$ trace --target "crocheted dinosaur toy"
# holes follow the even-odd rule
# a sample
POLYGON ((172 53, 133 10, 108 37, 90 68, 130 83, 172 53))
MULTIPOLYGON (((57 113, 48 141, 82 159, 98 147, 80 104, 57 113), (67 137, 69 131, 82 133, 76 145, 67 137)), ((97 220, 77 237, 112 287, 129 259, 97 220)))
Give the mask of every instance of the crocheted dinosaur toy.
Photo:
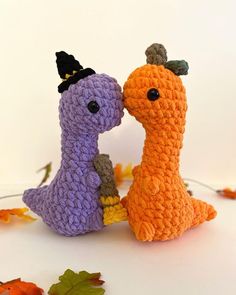
POLYGON ((123 203, 127 209, 128 213, 128 221, 138 240, 145 241, 162 240, 167 240, 175 238, 181 235, 187 230, 215 217, 217 213, 212 206, 200 200, 195 199, 189 195, 179 173, 179 162, 180 150, 182 147, 183 135, 185 127, 185 118, 187 107, 185 89, 179 75, 187 74, 188 68, 188 64, 184 61, 167 61, 167 55, 164 46, 159 44, 153 44, 146 50, 147 64, 138 68, 131 73, 124 86, 124 104, 130 114, 136 118, 143 126, 146 132, 146 136, 141 164, 135 167, 133 170, 134 179, 129 191, 127 197, 123 199, 123 203))
POLYGON ((39 188, 26 190, 23 196, 23 201, 37 214, 42 217, 43 221, 54 230, 60 234, 68 236, 74 236, 102 229, 104 225, 103 218, 103 203, 104 201, 105 221, 106 224, 126 219, 126 211, 119 202, 119 196, 117 191, 114 187, 112 164, 108 156, 99 155, 98 146, 98 135, 120 124, 123 113, 123 108, 121 88, 114 79, 105 74, 97 74, 90 68, 83 69, 79 62, 63 51, 56 53, 58 71, 63 81, 58 87, 58 91, 62 94, 59 107, 60 117, 60 125, 62 129, 61 144, 62 158, 60 168, 50 185, 39 188), (106 202, 108 195, 101 195, 101 202, 99 192, 103 175, 104 173, 110 177, 103 179, 106 183, 111 182, 110 187, 110 201, 106 202), (107 213, 107 207, 115 207, 107 213), (95 165, 100 167, 96 172, 95 165))

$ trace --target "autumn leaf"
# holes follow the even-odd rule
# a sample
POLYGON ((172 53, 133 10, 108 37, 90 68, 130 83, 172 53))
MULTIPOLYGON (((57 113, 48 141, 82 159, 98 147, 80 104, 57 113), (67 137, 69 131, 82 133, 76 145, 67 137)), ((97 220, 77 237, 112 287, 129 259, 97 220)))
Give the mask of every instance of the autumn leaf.
POLYGON ((34 283, 21 281, 21 279, 17 279, 4 283, 0 283, 0 294, 3 295, 42 295, 44 291, 35 284, 34 283))
POLYGON ((30 209, 26 208, 15 208, 13 209, 4 209, 0 210, 0 221, 4 222, 5 223, 9 223, 11 219, 11 216, 16 216, 22 219, 22 220, 29 221, 33 221, 36 219, 29 215, 24 214, 30 209))
POLYGON ((184 182, 185 188, 186 186, 187 191, 190 196, 193 196, 193 191, 189 189, 187 188, 189 188, 189 184, 186 182, 184 182))
POLYGON ((39 187, 43 185, 48 179, 50 175, 52 168, 52 164, 51 162, 49 163, 45 166, 41 168, 36 172, 39 172, 45 170, 45 172, 44 176, 42 180, 38 186, 39 187))
POLYGON ((91 274, 85 271, 82 271, 78 273, 73 272, 73 271, 69 269, 68 268, 63 275, 59 277, 59 283, 52 285, 48 293, 50 295, 63 295, 67 294, 74 295, 103 295, 106 291, 102 288, 101 288, 96 287, 101 285, 105 282, 101 280, 100 281, 101 274, 99 273, 91 273, 91 274))
POLYGON ((132 164, 128 164, 124 169, 120 163, 119 163, 115 165, 114 170, 115 181, 117 186, 121 185, 125 180, 131 180, 133 178, 132 173, 132 164))
MULTIPOLYGON (((233 191, 231 188, 226 188, 217 190, 213 187, 207 184, 194 179, 188 178, 184 178, 184 180, 187 181, 193 182, 201 186, 205 187, 210 190, 215 192, 217 194, 223 197, 231 199, 236 199, 236 190, 233 191)), ((185 182, 185 184, 188 188, 188 184, 185 182)))
POLYGON ((228 198, 232 199, 236 199, 236 189, 234 192, 233 190, 229 188, 224 188, 226 189, 218 190, 217 189, 217 193, 222 196, 228 198))

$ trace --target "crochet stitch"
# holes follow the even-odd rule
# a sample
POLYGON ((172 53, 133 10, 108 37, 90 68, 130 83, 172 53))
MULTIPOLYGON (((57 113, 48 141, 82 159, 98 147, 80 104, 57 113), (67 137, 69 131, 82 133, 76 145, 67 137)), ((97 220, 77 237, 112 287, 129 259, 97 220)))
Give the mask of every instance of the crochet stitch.
MULTIPOLYGON (((147 59, 153 63, 139 67, 131 73, 124 85, 124 104, 130 114, 136 118, 143 126, 146 132, 146 136, 141 164, 133 169, 134 179, 127 196, 122 201, 128 212, 128 221, 138 240, 144 241, 163 240, 169 240, 177 237, 181 235, 188 229, 198 225, 207 220, 211 220, 216 216, 216 212, 212 206, 200 200, 195 199, 189 195, 182 179, 179 173, 179 162, 180 150, 182 147, 183 135, 185 127, 185 118, 187 107, 185 89, 180 78, 175 73, 175 65, 173 72, 165 67, 166 63, 165 57, 150 57, 147 59)), ((161 49, 161 53, 166 53, 162 45, 154 44, 147 51, 156 55, 160 54, 157 48, 161 49)), ((186 74, 187 63, 182 61, 177 64, 178 74, 186 74)), ((168 65, 174 65, 170 61, 168 65)))
POLYGON ((119 194, 115 184, 114 171, 111 160, 109 159, 109 155, 104 154, 100 154, 95 157, 94 161, 94 165, 97 172, 100 177, 102 183, 101 183, 99 191, 100 193, 100 200, 104 208, 104 212, 103 221, 105 225, 111 224, 111 223, 123 221, 127 220, 127 211, 120 202, 119 194))
MULTIPOLYGON (((99 188, 101 184, 101 180, 94 166, 93 161, 99 152, 98 147, 98 135, 113 128, 121 123, 121 119, 123 115, 123 107, 121 89, 116 80, 105 74, 92 74, 69 85, 68 89, 62 93, 59 106, 59 113, 60 125, 62 129, 61 142, 61 149, 62 155, 60 168, 52 182, 48 186, 44 186, 40 188, 26 190, 23 196, 23 200, 34 212, 40 216, 47 225, 60 234, 68 236, 76 236, 87 232, 99 230, 103 228, 103 212, 102 205, 99 199, 99 188)), ((73 62, 70 74, 73 73, 73 62)))

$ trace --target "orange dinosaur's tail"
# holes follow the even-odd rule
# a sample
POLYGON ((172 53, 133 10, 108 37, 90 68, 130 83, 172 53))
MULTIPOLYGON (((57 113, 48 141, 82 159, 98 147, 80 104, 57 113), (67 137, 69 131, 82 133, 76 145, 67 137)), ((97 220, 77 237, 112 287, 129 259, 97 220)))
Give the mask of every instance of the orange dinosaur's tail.
POLYGON ((194 210, 194 218, 192 223, 192 227, 194 227, 204 222, 204 221, 208 221, 215 218, 217 214, 217 213, 213 206, 208 204, 207 203, 197 199, 191 197, 194 210))

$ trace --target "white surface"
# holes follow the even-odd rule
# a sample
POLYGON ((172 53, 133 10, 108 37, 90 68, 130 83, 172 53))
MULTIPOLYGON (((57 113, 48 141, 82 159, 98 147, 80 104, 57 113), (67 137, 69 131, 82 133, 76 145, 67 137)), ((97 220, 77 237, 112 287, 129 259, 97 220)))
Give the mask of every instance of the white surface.
MULTIPOLYGON (((38 182, 38 176, 34 171, 53 160, 53 174, 57 172, 60 159, 60 131, 58 121, 58 101, 60 96, 57 92, 57 87, 60 82, 55 63, 55 51, 64 50, 75 55, 84 66, 92 66, 98 73, 105 72, 117 78, 122 86, 131 71, 145 62, 144 50, 153 42, 161 42, 167 47, 169 59, 186 59, 190 66, 189 76, 183 78, 187 90, 189 109, 187 117, 187 126, 181 168, 184 176, 191 177, 213 183, 235 183, 236 149, 235 122, 236 112, 235 85, 236 69, 236 40, 235 36, 236 20, 236 0, 147 0, 143 1, 133 0, 72 0, 68 1, 60 0, 0 0, 0 34, 1 38, 0 55, 0 130, 1 138, 0 153, 1 157, 0 184, 34 182, 38 182)), ((114 162, 139 162, 144 136, 141 126, 126 113, 121 126, 102 136, 100 140, 100 148, 102 152, 109 152, 114 162)))
MULTIPOLYGON (((4 281, 19 277, 26 280, 35 282, 47 291, 51 283, 57 282, 57 278, 68 268, 78 271, 84 269, 90 272, 101 272, 106 283, 105 287, 107 295, 141 295, 145 294, 180 295, 207 295, 211 294, 218 295, 227 295, 236 294, 235 274, 236 264, 236 249, 235 202, 231 200, 221 198, 202 190, 198 190, 194 187, 195 196, 213 204, 218 211, 218 215, 215 220, 204 224, 193 230, 187 231, 181 238, 167 242, 143 243, 136 241, 127 223, 112 225, 97 233, 92 233, 82 236, 71 238, 60 236, 54 233, 39 219, 33 223, 16 222, 6 225, 0 223, 0 279, 4 281)), ((24 205, 19 198, 4 200, 0 200, 0 208, 10 208, 24 205)), ((18 192, 20 188, 12 188, 12 192, 18 192)))

